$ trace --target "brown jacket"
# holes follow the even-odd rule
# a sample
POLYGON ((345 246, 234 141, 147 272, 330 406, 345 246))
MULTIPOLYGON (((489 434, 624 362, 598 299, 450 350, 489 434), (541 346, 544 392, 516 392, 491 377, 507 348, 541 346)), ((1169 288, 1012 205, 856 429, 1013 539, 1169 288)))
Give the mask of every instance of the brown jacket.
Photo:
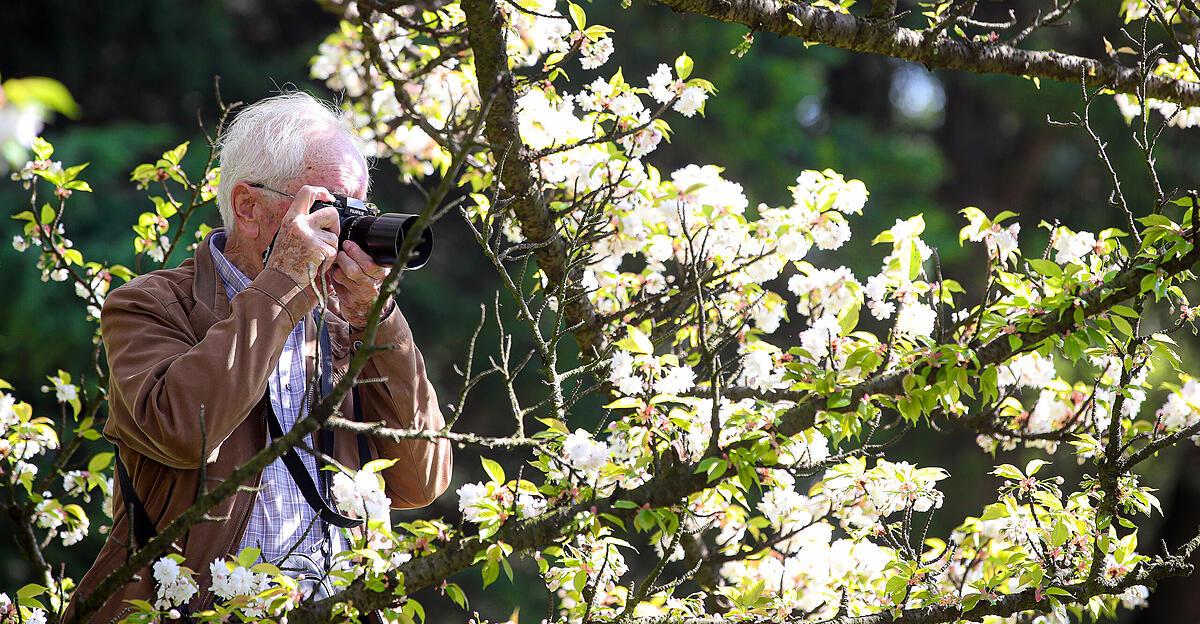
MULTIPOLYGON (((265 446, 268 434, 258 405, 289 334, 302 317, 306 323, 305 359, 310 379, 317 340, 311 314, 316 299, 283 273, 269 268, 230 301, 216 272, 210 250, 211 234, 179 268, 157 271, 138 277, 109 294, 101 313, 101 330, 110 370, 109 416, 103 432, 116 446, 148 514, 161 530, 195 501, 202 460, 200 411, 202 407, 209 453, 205 472, 210 489, 265 446)), ((377 328, 375 344, 396 346, 372 355, 359 378, 385 378, 387 382, 360 385, 365 421, 383 421, 390 427, 438 430, 445 425, 434 390, 405 318, 396 306, 377 328)), ((370 438, 371 456, 401 460, 382 473, 394 509, 427 506, 448 488, 452 468, 452 451, 448 440, 395 442, 370 438)), ((186 566, 194 571, 201 590, 190 605, 197 610, 211 603, 209 563, 216 558, 236 554, 256 493, 242 489, 208 512, 208 517, 229 519, 197 523, 178 544, 186 566)), ((125 560, 130 526, 119 486, 114 486, 114 525, 95 563, 81 581, 63 621, 72 622, 77 603, 125 560)), ((89 619, 95 622, 116 621, 129 609, 128 599, 154 600, 154 581, 148 567, 89 619)), ((350 354, 362 345, 362 336, 337 317, 329 316, 335 383, 346 370, 350 354)), ((333 456, 350 468, 360 465, 354 434, 336 431, 333 456)), ((348 393, 340 409, 345 416, 353 414, 352 395, 348 393)))

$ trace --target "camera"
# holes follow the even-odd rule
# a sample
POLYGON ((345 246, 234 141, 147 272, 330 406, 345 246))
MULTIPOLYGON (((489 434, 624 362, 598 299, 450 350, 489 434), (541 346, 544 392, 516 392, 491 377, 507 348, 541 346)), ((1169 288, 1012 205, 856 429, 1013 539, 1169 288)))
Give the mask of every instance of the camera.
MULTIPOLYGON (((314 201, 310 212, 330 205, 338 210, 340 226, 339 248, 344 241, 351 240, 368 253, 377 265, 388 267, 395 265, 399 251, 407 235, 418 219, 418 215, 403 213, 381 213, 374 205, 352 197, 335 194, 333 203, 321 200, 314 201)), ((406 270, 416 270, 425 265, 433 250, 433 234, 431 229, 427 228, 420 232, 420 238, 414 247, 406 265, 406 270)))

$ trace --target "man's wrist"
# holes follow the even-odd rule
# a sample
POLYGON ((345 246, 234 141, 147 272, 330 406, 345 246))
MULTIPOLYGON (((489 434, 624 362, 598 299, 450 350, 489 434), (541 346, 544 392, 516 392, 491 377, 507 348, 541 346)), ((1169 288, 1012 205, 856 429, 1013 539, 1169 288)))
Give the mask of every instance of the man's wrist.
MULTIPOLYGON (((380 320, 381 322, 390 316, 396 307, 395 301, 389 296, 383 310, 380 315, 380 320)), ((357 324, 355 321, 351 321, 347 319, 351 333, 360 333, 365 331, 367 319, 363 319, 362 325, 357 324)))

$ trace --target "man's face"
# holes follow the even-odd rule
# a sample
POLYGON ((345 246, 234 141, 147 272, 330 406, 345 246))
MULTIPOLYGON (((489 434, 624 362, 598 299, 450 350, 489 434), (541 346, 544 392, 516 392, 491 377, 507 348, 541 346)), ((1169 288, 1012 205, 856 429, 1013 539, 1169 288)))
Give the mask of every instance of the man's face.
MULTIPOLYGON (((368 179, 364 161, 350 141, 343 136, 334 135, 327 137, 315 136, 301 175, 277 190, 293 195, 304 185, 324 187, 332 193, 365 200, 368 179)), ((263 189, 258 191, 255 214, 260 227, 256 238, 257 246, 264 250, 274 236, 292 201, 290 198, 263 189)))

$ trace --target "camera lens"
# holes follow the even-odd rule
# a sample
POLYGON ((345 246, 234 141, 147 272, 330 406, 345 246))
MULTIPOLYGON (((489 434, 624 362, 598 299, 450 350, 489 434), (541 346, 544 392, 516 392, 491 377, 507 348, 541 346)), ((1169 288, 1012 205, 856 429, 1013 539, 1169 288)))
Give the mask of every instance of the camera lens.
MULTIPOLYGON (((368 253, 376 264, 387 267, 393 266, 396 262, 399 251, 408 233, 416 222, 418 215, 398 213, 387 213, 376 216, 352 216, 343 220, 341 225, 342 238, 353 241, 368 253)), ((421 232, 421 237, 415 246, 406 266, 408 270, 418 269, 425 265, 431 254, 433 246, 433 235, 431 229, 427 228, 421 232)))

